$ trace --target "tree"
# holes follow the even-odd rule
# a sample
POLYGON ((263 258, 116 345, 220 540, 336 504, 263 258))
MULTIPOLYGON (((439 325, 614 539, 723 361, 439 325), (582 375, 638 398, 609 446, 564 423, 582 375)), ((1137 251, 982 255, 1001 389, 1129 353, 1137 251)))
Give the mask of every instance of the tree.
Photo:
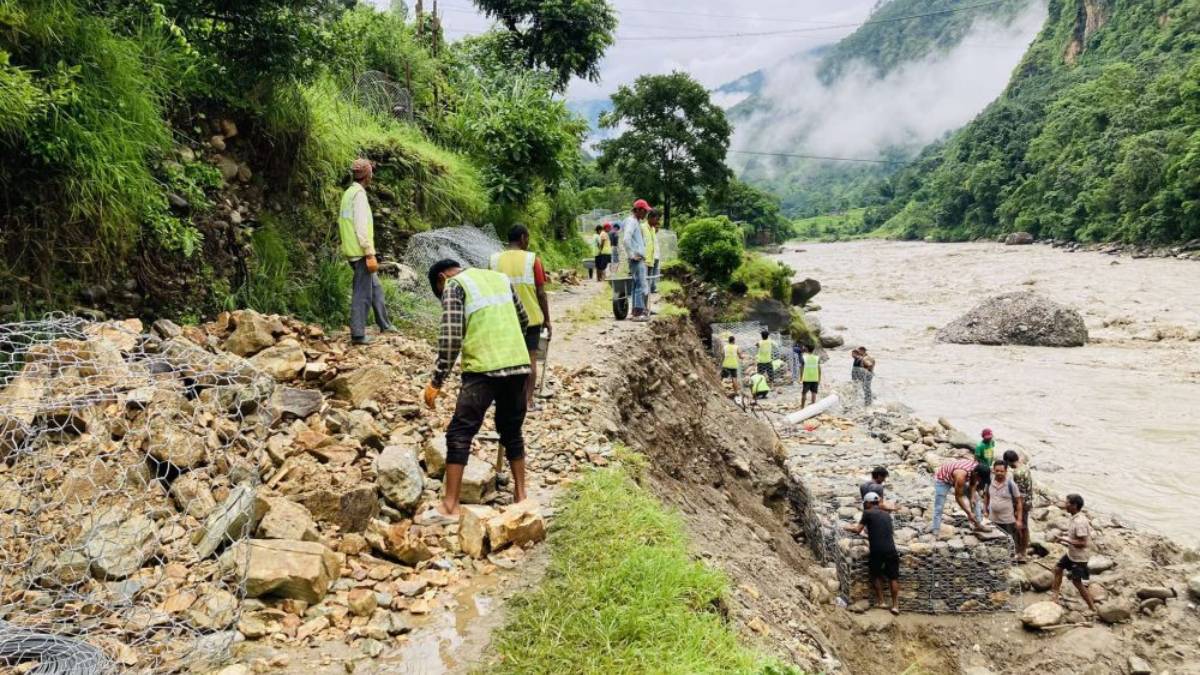
POLYGON ((674 72, 669 75, 652 75, 639 77, 632 87, 623 86, 612 96, 613 110, 601 116, 601 126, 605 128, 628 127, 620 137, 600 142, 601 156, 599 160, 601 168, 615 167, 628 185, 643 196, 652 197, 663 205, 665 225, 669 228, 672 208, 687 210, 698 205, 701 190, 719 189, 729 180, 730 172, 724 163, 730 140, 731 128, 722 109, 711 102, 707 90, 685 73, 674 72))
POLYGON ((702 277, 708 281, 722 284, 728 281, 741 262, 744 251, 743 236, 740 228, 725 216, 695 220, 686 227, 679 238, 679 254, 682 259, 695 267, 702 277))
POLYGON ((512 51, 522 54, 526 68, 543 68, 554 74, 556 90, 562 92, 573 76, 595 81, 599 79, 598 65, 606 50, 614 43, 617 18, 613 8, 604 0, 475 0, 475 4, 488 16, 500 22, 507 30, 512 51))
POLYGON ((749 228, 752 242, 759 245, 782 242, 792 235, 791 224, 782 214, 780 200, 776 196, 734 179, 721 189, 711 192, 707 195, 708 211, 714 215, 724 215, 737 222, 744 222, 749 228))

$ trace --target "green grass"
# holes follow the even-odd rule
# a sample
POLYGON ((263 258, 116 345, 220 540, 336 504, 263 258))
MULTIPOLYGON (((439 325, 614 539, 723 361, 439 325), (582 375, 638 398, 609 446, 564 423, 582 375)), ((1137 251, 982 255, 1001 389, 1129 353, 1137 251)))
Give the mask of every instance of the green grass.
POLYGON ((831 214, 796 220, 793 225, 798 239, 806 241, 835 241, 847 239, 861 238, 871 234, 865 231, 864 218, 866 208, 849 209, 843 213, 831 214))
POLYGON ((732 673, 787 672, 774 661, 743 645, 718 608, 728 591, 727 579, 690 556, 682 521, 632 480, 619 465, 587 474, 563 497, 550 541, 552 559, 545 580, 535 592, 517 599, 507 624, 496 637, 499 660, 487 668, 488 673, 732 673))

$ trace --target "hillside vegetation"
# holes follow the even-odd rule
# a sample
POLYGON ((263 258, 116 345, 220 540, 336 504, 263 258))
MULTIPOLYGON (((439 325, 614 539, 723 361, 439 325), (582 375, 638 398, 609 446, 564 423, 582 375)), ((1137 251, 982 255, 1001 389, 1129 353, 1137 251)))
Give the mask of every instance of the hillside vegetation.
POLYGON ((564 71, 543 48, 530 66, 504 30, 448 45, 434 16, 407 17, 402 2, 390 13, 333 0, 258 0, 230 3, 213 0, 0 0, 0 316, 17 317, 83 306, 121 314, 197 317, 236 305, 335 323, 342 319, 350 271, 334 252, 336 206, 352 159, 364 154, 378 163, 372 192, 380 252, 394 259, 412 233, 449 225, 494 223, 501 232, 519 220, 532 228, 537 245, 552 264, 565 264, 584 253, 573 226, 584 123, 569 112, 556 94, 564 71))
MULTIPOLYGON (((882 202, 877 185, 918 154, 931 137, 916 140, 903 134, 881 135, 880 128, 894 125, 910 134, 913 121, 880 113, 833 134, 830 130, 829 110, 853 105, 859 94, 899 85, 886 79, 907 67, 949 56, 983 19, 1006 27, 1031 6, 1034 0, 1000 0, 996 2, 957 2, 953 0, 893 0, 880 5, 863 26, 832 46, 795 55, 774 67, 758 71, 726 86, 725 91, 745 92, 749 95, 728 112, 744 143, 740 149, 769 152, 844 156, 883 160, 887 163, 847 162, 795 158, 751 157, 740 168, 740 178, 779 196, 787 216, 806 217, 882 202), (882 139, 864 150, 861 138, 882 139), (832 146, 848 143, 852 149, 834 150, 832 146), (814 142, 824 149, 812 152, 814 142)), ((967 84, 956 81, 942 95, 947 98, 928 104, 958 109, 963 104, 948 99, 967 84)), ((1008 73, 974 73, 974 79, 994 80, 995 92, 1001 88, 1008 73)), ((871 117, 872 111, 844 110, 844 115, 871 117)), ((992 45, 964 47, 977 55, 992 45)), ((981 101, 978 107, 965 110, 964 121, 985 105, 981 101)), ((1009 36, 995 36, 991 42, 1007 40, 1009 36)), ((900 91, 897 96, 919 95, 909 91, 900 91)), ((837 121, 839 127, 853 123, 837 121)))
POLYGON ((869 210, 865 223, 893 236, 909 238, 962 239, 1026 230, 1040 237, 1076 240, 1163 243, 1200 237, 1200 47, 1200 0, 1053 0, 1047 25, 1027 54, 1004 95, 974 121, 943 144, 929 149, 875 193, 889 203, 869 210))

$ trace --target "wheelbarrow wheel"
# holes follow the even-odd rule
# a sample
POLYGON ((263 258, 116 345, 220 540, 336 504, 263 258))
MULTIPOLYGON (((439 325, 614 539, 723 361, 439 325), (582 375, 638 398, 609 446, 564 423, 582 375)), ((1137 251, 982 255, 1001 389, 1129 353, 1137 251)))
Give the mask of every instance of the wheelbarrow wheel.
POLYGON ((629 298, 621 298, 613 300, 613 311, 614 315, 617 320, 623 320, 628 316, 629 310, 629 298))

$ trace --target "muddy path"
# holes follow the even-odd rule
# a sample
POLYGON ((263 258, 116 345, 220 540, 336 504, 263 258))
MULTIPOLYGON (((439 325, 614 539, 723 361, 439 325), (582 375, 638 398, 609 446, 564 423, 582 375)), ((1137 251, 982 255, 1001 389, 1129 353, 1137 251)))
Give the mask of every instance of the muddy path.
MULTIPOLYGON (((237 650, 238 662, 269 672, 314 674, 373 673, 411 673, 415 674, 468 673, 485 666, 491 637, 505 622, 507 601, 538 584, 550 559, 544 543, 527 551, 511 550, 507 556, 481 561, 475 572, 451 576, 426 613, 408 616, 407 632, 379 654, 365 654, 360 647, 338 639, 316 640, 303 646, 263 642, 246 642, 237 650)), ((573 405, 571 391, 600 389, 612 360, 604 354, 619 354, 622 346, 646 327, 613 321, 608 309, 607 286, 586 282, 551 292, 551 305, 555 331, 549 354, 550 377, 536 409, 526 419, 530 497, 541 503, 548 522, 553 520, 553 504, 559 493, 577 476, 580 465, 564 465, 554 444, 565 426, 561 414, 573 405)), ((493 443, 494 428, 489 417, 479 437, 493 443)), ((445 431, 436 421, 429 432, 432 437, 445 431)), ((444 399, 441 406, 452 408, 444 399)))

